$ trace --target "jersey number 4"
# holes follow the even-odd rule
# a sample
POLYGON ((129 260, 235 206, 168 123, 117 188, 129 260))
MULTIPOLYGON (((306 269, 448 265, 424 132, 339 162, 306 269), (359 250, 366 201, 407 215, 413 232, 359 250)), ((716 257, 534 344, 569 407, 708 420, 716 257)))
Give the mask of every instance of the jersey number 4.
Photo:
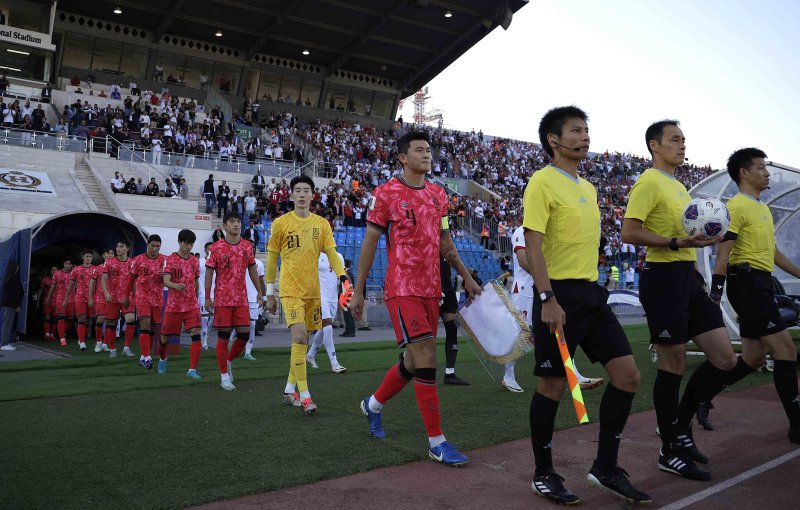
POLYGON ((288 236, 287 237, 287 248, 291 249, 296 247, 299 248, 300 246, 300 240, 299 235, 290 235, 288 236))

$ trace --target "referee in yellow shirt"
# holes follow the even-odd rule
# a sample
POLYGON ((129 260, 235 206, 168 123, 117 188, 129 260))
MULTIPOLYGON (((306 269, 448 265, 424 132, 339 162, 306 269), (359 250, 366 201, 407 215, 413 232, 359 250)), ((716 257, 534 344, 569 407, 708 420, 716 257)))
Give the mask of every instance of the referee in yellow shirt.
POLYGON ((800 400, 797 375, 797 351, 775 301, 771 274, 775 265, 800 279, 800 269, 778 250, 775 241, 773 217, 768 206, 760 200, 761 193, 768 188, 770 175, 765 164, 766 153, 756 148, 746 148, 735 151, 728 159, 727 168, 732 180, 737 184, 740 192, 727 202, 731 223, 727 234, 718 249, 710 294, 711 299, 719 304, 727 276, 727 295, 731 305, 739 317, 742 346, 742 356, 750 367, 758 367, 765 363, 767 350, 771 351, 775 359, 773 374, 774 384, 790 423, 788 437, 791 442, 800 444, 800 400))
POLYGON ((532 489, 538 494, 558 504, 576 504, 580 499, 563 486, 564 479, 555 472, 552 459, 552 439, 556 415, 566 384, 566 374, 554 333, 558 329, 564 334, 571 356, 579 345, 592 362, 601 362, 611 378, 602 398, 599 413, 600 426, 597 456, 588 475, 588 481, 632 502, 648 502, 652 499, 631 484, 625 471, 617 465, 620 436, 625 426, 640 378, 626 335, 607 303, 608 292, 598 284, 598 257, 600 234, 600 215, 595 186, 578 176, 578 165, 588 154, 590 141, 586 113, 574 106, 551 109, 540 121, 539 134, 541 145, 551 158, 552 164, 532 174, 525 191, 523 222, 526 258, 531 266, 536 288, 533 307, 535 347, 535 374, 540 378, 530 406, 531 437, 536 466, 532 489))
POLYGON ((309 332, 321 329, 322 320, 319 279, 316 274, 319 256, 322 251, 327 253, 332 269, 343 283, 347 279, 338 255, 330 224, 323 217, 309 212, 315 187, 311 177, 303 175, 291 179, 290 190, 295 209, 273 221, 271 236, 268 243, 268 255, 265 278, 267 290, 266 308, 274 314, 278 307, 273 293, 279 255, 281 260, 280 298, 287 326, 291 333, 292 344, 289 374, 282 401, 287 405, 302 407, 304 414, 308 415, 316 412, 317 407, 312 401, 307 382, 306 357, 309 332))
POLYGON ((701 402, 710 400, 726 386, 733 384, 751 372, 752 368, 736 357, 722 319, 721 311, 706 294, 702 277, 695 267, 696 253, 694 249, 718 243, 722 236, 707 240, 702 233, 686 238, 682 225, 682 213, 690 198, 688 191, 674 176, 675 171, 685 160, 685 137, 676 120, 663 120, 648 126, 645 136, 654 166, 642 173, 631 190, 622 228, 622 242, 647 246, 646 263, 640 274, 639 297, 646 314, 651 340, 658 354, 658 370, 653 389, 653 400, 662 443, 658 464, 660 470, 695 480, 710 480, 711 472, 695 464, 709 461, 695 445, 691 429, 692 418, 701 402), (705 353, 707 361, 697 368, 687 383, 683 397, 679 400, 681 380, 686 369, 686 342, 693 340, 705 353))

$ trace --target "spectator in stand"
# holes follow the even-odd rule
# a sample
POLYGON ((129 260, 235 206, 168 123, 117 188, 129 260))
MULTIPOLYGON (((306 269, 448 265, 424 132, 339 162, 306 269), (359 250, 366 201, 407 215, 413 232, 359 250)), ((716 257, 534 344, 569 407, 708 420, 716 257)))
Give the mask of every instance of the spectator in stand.
POLYGON ((177 158, 174 165, 172 169, 172 177, 175 182, 179 182, 184 176, 184 170, 181 159, 177 158))
POLYGON ((119 172, 115 172, 115 176, 111 181, 111 188, 113 193, 120 193, 124 191, 125 185, 125 181, 123 177, 119 172))
POLYGON ((218 185, 216 198, 217 200, 218 214, 218 218, 222 217, 223 212, 227 213, 228 203, 230 196, 230 189, 225 180, 223 180, 221 184, 218 185))
POLYGON ((153 79, 155 81, 163 81, 163 76, 164 70, 163 66, 160 62, 155 65, 153 79))
POLYGON ((213 234, 212 235, 212 242, 216 242, 221 239, 225 239, 225 233, 222 227, 222 225, 218 225, 213 234))
POLYGON ((181 199, 188 200, 189 196, 189 191, 188 186, 185 179, 180 179, 179 192, 178 192, 181 199))
POLYGON ((147 186, 145 190, 146 195, 155 197, 159 196, 160 190, 155 177, 151 177, 150 181, 147 186))
POLYGON ((261 173, 261 169, 258 169, 251 182, 253 189, 258 196, 261 196, 266 186, 266 181, 264 177, 261 173))
POLYGON ((141 176, 137 178, 136 187, 136 194, 143 195, 145 192, 146 187, 141 176))
POLYGON ((123 189, 123 193, 128 194, 136 194, 136 181, 134 177, 131 177, 125 184, 123 189))
POLYGON ((215 205, 215 200, 216 198, 214 188, 214 183, 213 174, 209 174, 208 179, 204 181, 203 190, 203 194, 205 199, 206 205, 206 213, 209 214, 212 212, 215 205))
POLYGON ((251 222, 249 226, 246 228, 242 234, 242 238, 255 242, 257 248, 260 240, 260 235, 257 227, 255 222, 251 222))
POLYGON ((161 165, 162 145, 162 141, 158 134, 154 134, 154 135, 151 141, 151 145, 152 157, 151 161, 153 165, 161 165))
POLYGON ((178 190, 175 184, 170 178, 165 178, 164 197, 170 198, 174 197, 178 195, 178 190))
POLYGON ((244 199, 244 212, 247 217, 254 215, 256 211, 257 200, 255 196, 255 191, 250 191, 244 199))
POLYGON ((82 120, 78 126, 75 131, 75 138, 87 140, 91 137, 91 132, 85 120, 82 120))

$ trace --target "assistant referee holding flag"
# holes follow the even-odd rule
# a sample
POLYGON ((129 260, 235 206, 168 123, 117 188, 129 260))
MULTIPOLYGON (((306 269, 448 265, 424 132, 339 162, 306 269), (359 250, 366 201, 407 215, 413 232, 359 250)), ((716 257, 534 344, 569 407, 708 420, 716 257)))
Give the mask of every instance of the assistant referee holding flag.
POLYGON ((739 317, 742 346, 742 356, 749 366, 758 367, 765 363, 767 350, 771 351, 775 359, 773 374, 774 384, 790 423, 788 437, 791 442, 800 444, 800 399, 797 374, 797 351, 776 304, 771 274, 775 265, 800 279, 800 268, 790 261, 776 246, 773 218, 770 209, 760 198, 761 193, 768 188, 770 175, 765 163, 766 153, 756 148, 746 148, 735 151, 730 157, 727 164, 728 173, 739 189, 739 193, 726 202, 731 219, 730 227, 717 253, 710 295, 711 299, 719 304, 727 276, 727 295, 731 305, 739 317))
POLYGON ((600 426, 597 457, 588 475, 588 481, 630 501, 645 503, 652 499, 632 486, 624 470, 617 465, 620 436, 626 423, 640 378, 629 343, 622 328, 607 303, 608 292, 598 284, 598 255, 600 235, 600 215, 595 186, 578 176, 578 164, 588 156, 589 138, 586 113, 574 106, 553 108, 540 120, 539 133, 541 144, 552 160, 550 165, 534 173, 525 189, 523 222, 526 257, 532 267, 536 291, 534 297, 533 316, 542 318, 534 321, 535 353, 535 374, 540 378, 530 406, 531 437, 536 466, 532 488, 539 495, 559 504, 575 504, 580 499, 563 486, 564 479, 555 472, 552 460, 552 439, 557 410, 568 380, 554 333, 558 329, 564 334, 571 356, 579 345, 592 362, 601 362, 611 378, 600 403, 599 418, 600 426))

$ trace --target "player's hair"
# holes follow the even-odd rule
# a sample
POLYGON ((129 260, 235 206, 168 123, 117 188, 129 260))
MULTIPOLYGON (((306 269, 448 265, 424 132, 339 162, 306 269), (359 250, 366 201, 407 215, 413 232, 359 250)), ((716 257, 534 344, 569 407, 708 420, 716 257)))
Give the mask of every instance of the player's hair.
POLYGON ((186 229, 182 229, 178 235, 178 241, 186 243, 194 243, 196 240, 196 234, 192 230, 186 229))
POLYGON ((153 234, 148 237, 147 242, 148 244, 155 241, 156 242, 161 243, 162 241, 161 237, 160 236, 156 234, 153 234))
POLYGON ((679 127, 680 124, 678 120, 670 119, 665 119, 660 121, 659 121, 652 124, 648 127, 645 134, 646 144, 648 150, 652 157, 653 153, 649 145, 650 140, 655 140, 660 144, 662 140, 664 128, 671 125, 672 126, 679 127))
POLYGON ((114 248, 112 247, 107 247, 103 250, 103 254, 110 252, 114 253, 114 248))
POLYGON ((94 255, 94 253, 93 251, 89 249, 84 249, 82 253, 82 256, 88 254, 94 255))
POLYGON ((234 220, 239 221, 241 224, 241 219, 239 215, 235 212, 231 212, 226 214, 223 220, 223 223, 227 224, 229 221, 234 220))
POLYGON ((206 244, 205 242, 204 248, 207 248, 213 244, 212 242, 207 242, 206 244))
POLYGON ((289 188, 291 192, 294 192, 294 187, 298 184, 303 183, 309 185, 313 192, 315 185, 312 178, 306 175, 299 175, 291 179, 289 188))
POLYGON ((429 135, 428 136, 427 132, 422 131, 409 131, 398 139, 397 146, 398 154, 407 154, 410 147, 411 141, 426 141, 430 146, 431 142, 429 135))
POLYGON ((740 180, 740 169, 749 167, 755 158, 767 158, 766 153, 759 149, 750 147, 737 150, 730 155, 727 162, 727 170, 732 180, 738 184, 740 180))
POLYGON ((71 257, 67 256, 63 258, 62 264, 68 262, 72 263, 71 257))
POLYGON ((572 105, 553 108, 546 112, 540 121, 538 132, 541 145, 550 158, 554 158, 554 153, 548 142, 547 138, 549 134, 562 135, 563 127, 567 121, 574 118, 578 118, 588 123, 588 115, 581 109, 576 106, 572 105))
POLYGON ((125 239, 121 239, 117 241, 117 244, 122 244, 129 248, 130 247, 130 243, 126 240, 125 239))

